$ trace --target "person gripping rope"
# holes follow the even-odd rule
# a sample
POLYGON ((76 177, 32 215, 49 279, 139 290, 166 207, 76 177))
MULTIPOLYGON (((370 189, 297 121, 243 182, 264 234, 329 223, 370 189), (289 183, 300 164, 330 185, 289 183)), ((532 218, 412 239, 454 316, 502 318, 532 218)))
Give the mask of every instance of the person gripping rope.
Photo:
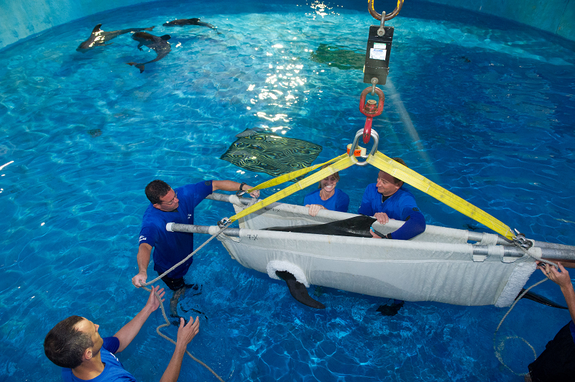
MULTIPOLYGON (((168 232, 165 227, 170 222, 185 224, 194 224, 194 208, 211 193, 218 190, 231 191, 241 191, 253 188, 243 183, 239 183, 228 180, 216 180, 200 182, 173 189, 165 182, 161 180, 155 180, 146 185, 145 192, 150 204, 144 213, 141 231, 139 237, 139 247, 137 256, 138 272, 132 279, 133 286, 139 287, 147 281, 147 270, 153 249, 154 270, 160 275, 170 269, 193 252, 193 234, 178 232, 168 232)), ((178 300, 187 288, 192 286, 185 283, 184 279, 193 261, 192 257, 184 263, 166 275, 162 279, 169 288, 174 291, 170 306, 171 316, 177 316, 175 309, 178 300)), ((255 198, 259 197, 259 191, 257 190, 249 194, 255 198)))
MULTIPOLYGON (((136 381, 133 375, 125 370, 123 366, 115 354, 124 350, 132 341, 138 333, 152 312, 156 310, 163 301, 164 289, 157 286, 152 288, 147 303, 141 311, 112 337, 102 338, 99 333, 99 326, 86 318, 74 315, 62 320, 51 329, 44 340, 44 350, 47 357, 56 365, 62 367, 62 379, 66 382, 79 382, 87 380, 110 381, 136 381)), ((161 378, 160 382, 177 382, 182 362, 187 346, 199 331, 199 317, 194 321, 191 316, 189 322, 184 325, 184 318, 180 319, 176 345, 173 355, 161 378)))
POLYGON ((550 342, 548 342, 545 349, 534 362, 528 365, 529 372, 525 377, 525 382, 570 382, 575 381, 575 293, 571 279, 568 272, 561 263, 557 263, 559 270, 553 266, 542 262, 538 262, 538 267, 547 278, 559 285, 567 303, 568 309, 572 320, 564 326, 550 342))

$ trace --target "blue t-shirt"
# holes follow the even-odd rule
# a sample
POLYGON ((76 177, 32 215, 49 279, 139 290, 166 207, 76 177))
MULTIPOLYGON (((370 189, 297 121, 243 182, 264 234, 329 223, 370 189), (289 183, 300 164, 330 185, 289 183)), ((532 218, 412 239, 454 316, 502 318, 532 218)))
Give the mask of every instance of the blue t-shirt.
MULTIPOLYGON (((177 211, 169 212, 161 211, 150 204, 144 214, 139 240, 139 244, 146 243, 153 247, 154 270, 162 273, 169 269, 193 252, 193 235, 189 233, 171 232, 166 231, 166 224, 170 222, 185 224, 194 224, 194 208, 212 192, 212 181, 205 181, 176 188, 179 204, 177 211)), ((190 258, 187 262, 181 265, 166 276, 177 279, 185 276, 194 258, 190 258)))
POLYGON ((386 213, 390 219, 401 220, 406 222, 403 226, 391 234, 392 239, 407 240, 423 232, 426 226, 424 217, 418 208, 414 197, 409 191, 402 187, 384 201, 382 194, 378 193, 376 182, 366 187, 358 213, 369 216, 373 216, 379 212, 386 213))
POLYGON ((304 205, 313 204, 323 205, 322 206, 329 210, 344 212, 348 212, 349 200, 349 196, 342 191, 336 188, 334 194, 329 199, 325 200, 321 200, 320 194, 321 188, 305 196, 304 201, 304 205))
MULTIPOLYGON (((119 339, 115 337, 103 338, 103 345, 100 351, 102 361, 105 365, 104 370, 100 375, 95 378, 87 380, 93 382, 101 382, 120 381, 124 382, 128 381, 133 382, 137 382, 133 375, 126 371, 121 363, 114 354, 118 349, 120 344, 119 339)), ((86 380, 78 379, 73 373, 71 369, 67 368, 62 368, 62 377, 65 382, 85 382, 86 380)))

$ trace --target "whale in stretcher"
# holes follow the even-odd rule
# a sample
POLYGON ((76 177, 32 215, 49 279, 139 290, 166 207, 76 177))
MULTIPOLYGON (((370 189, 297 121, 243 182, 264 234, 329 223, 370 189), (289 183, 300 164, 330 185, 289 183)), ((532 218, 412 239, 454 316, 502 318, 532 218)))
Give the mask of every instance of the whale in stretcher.
MULTIPOLYGON (((268 228, 265 230, 288 232, 294 232, 325 235, 332 235, 362 237, 371 238, 370 228, 376 220, 375 218, 363 215, 359 215, 351 218, 322 224, 296 226, 288 227, 274 227, 268 228)), ((310 296, 304 284, 296 280, 294 275, 286 271, 276 271, 276 275, 286 282, 291 294, 297 301, 307 306, 318 309, 324 309, 325 305, 315 300, 310 296)), ((556 303, 548 299, 533 292, 529 291, 520 298, 528 299, 544 305, 561 309, 568 309, 567 307, 556 303)), ((398 302, 392 305, 382 305, 376 310, 386 316, 392 316, 396 314, 403 304, 403 302, 398 302)), ((517 298, 526 290, 521 288, 521 290, 517 298)))
MULTIPOLYGON (((382 226, 372 217, 326 210, 322 210, 314 217, 309 216, 307 207, 282 203, 274 203, 238 219, 239 228, 228 227, 217 237, 232 257, 243 266, 267 274, 272 279, 285 281, 296 299, 308 306, 321 309, 323 305, 309 296, 306 289, 313 285, 320 286, 378 297, 409 302, 428 301, 467 306, 493 305, 497 307, 508 307, 516 300, 536 268, 536 260, 541 258, 562 262, 575 260, 575 247, 566 245, 535 241, 527 248, 519 247, 508 239, 496 234, 427 225, 425 232, 409 240, 373 239, 368 230, 372 227, 385 235, 398 229, 405 222, 393 220, 382 226)), ((166 229, 173 232, 201 233, 214 235, 221 232, 219 227, 168 223, 166 229)), ((209 199, 231 203, 237 215, 253 202, 233 195, 211 194, 209 199)), ((558 305, 530 292, 524 297, 553 306, 558 305)), ((394 314, 395 308, 379 310, 386 314, 394 314)))

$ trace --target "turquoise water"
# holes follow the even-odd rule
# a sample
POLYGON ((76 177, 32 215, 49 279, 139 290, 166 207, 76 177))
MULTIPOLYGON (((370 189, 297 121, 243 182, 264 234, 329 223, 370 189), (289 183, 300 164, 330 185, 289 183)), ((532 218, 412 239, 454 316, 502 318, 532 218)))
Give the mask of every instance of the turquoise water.
MULTIPOLYGON (((147 294, 132 287, 140 220, 147 203, 142 189, 151 179, 162 178, 175 186, 205 179, 233 179, 253 184, 269 179, 268 175, 248 172, 219 159, 242 130, 257 127, 324 146, 317 162, 339 155, 366 120, 358 110, 360 92, 366 87, 351 58, 363 55, 369 25, 374 22, 361 2, 227 2, 215 1, 205 5, 199 2, 161 3, 119 9, 72 22, 0 51, 0 132, 0 230, 0 337, 4 346, 0 358, 0 381, 60 381, 59 370, 43 355, 42 340, 53 324, 71 314, 80 314, 100 324, 102 335, 112 335, 145 304, 147 294), (114 39, 112 45, 83 54, 74 51, 98 22, 105 31, 156 25, 154 35, 171 34, 172 53, 160 61, 146 66, 144 74, 125 62, 151 60, 156 54, 139 50, 128 34, 114 39), (311 58, 321 43, 346 52, 347 70, 311 58), (221 34, 207 28, 168 29, 161 25, 170 19, 197 17, 217 26, 221 34)), ((574 44, 507 21, 408 0, 399 17, 387 23, 396 28, 383 115, 373 122, 381 137, 380 150, 390 156, 402 156, 408 165, 534 239, 574 245, 575 136, 572 117, 575 109, 575 49, 574 44)), ((396 317, 383 317, 375 312, 383 300, 326 288, 311 288, 328 309, 316 312, 295 302, 284 285, 233 261, 219 243, 213 242, 197 256, 187 281, 203 284, 203 294, 183 299, 180 309, 190 315, 193 308, 202 312, 201 332, 188 349, 227 381, 516 381, 521 379, 499 363, 493 351, 492 333, 507 310, 490 307, 464 307, 433 303, 407 303, 396 317)), ((521 300, 502 327, 497 337, 522 336, 540 353, 546 343, 568 320, 568 313, 521 300)), ((154 332, 163 319, 156 312, 120 359, 139 381, 158 381, 174 348, 154 332)), ((416 191, 420 207, 429 223, 458 228, 479 225, 416 191)), ((339 186, 350 195, 352 211, 358 208, 364 187, 376 177, 375 169, 355 168, 343 172, 339 186)), ((514 339, 504 342, 503 359, 516 372, 523 373, 534 354, 524 342, 514 339)), ((233 212, 227 207, 207 200, 198 207, 198 224, 212 224, 233 212)), ((215 381, 204 368, 186 358, 179 381, 215 381)), ((536 291, 562 303, 562 295, 552 283, 544 283, 536 291)), ((303 193, 288 199, 300 204, 303 193)), ((537 272, 527 285, 542 279, 537 272)), ((163 331, 175 338, 175 327, 163 331)))

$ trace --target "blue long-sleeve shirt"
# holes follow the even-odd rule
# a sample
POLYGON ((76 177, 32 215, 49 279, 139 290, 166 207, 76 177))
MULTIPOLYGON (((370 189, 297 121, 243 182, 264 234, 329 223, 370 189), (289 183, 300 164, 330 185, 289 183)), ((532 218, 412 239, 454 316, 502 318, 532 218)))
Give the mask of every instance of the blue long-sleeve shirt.
POLYGON ((378 192, 376 182, 367 186, 363 196, 361 205, 358 211, 359 214, 363 214, 369 216, 373 216, 378 212, 386 213, 390 219, 400 220, 405 221, 405 224, 397 230, 391 233, 392 239, 407 240, 425 231, 426 224, 424 216, 419 210, 414 197, 410 192, 402 187, 397 190, 393 195, 383 200, 383 195, 378 192))

